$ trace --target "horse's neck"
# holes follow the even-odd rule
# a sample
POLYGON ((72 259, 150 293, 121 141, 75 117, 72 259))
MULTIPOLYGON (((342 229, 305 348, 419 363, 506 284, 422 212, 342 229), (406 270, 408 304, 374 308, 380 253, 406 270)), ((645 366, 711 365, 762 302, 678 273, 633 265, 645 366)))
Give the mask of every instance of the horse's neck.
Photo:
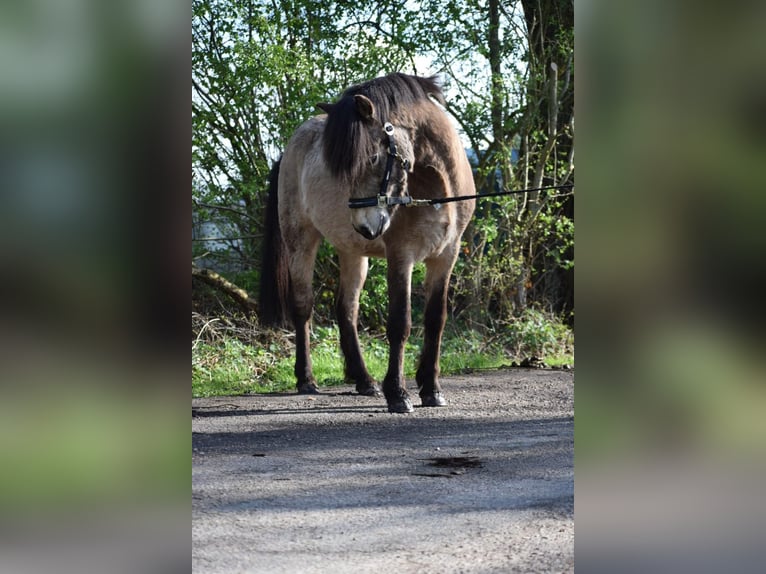
POLYGON ((416 147, 415 151, 416 159, 426 164, 442 168, 446 165, 452 165, 456 159, 455 153, 462 151, 462 145, 455 130, 449 121, 445 113, 434 104, 430 102, 419 110, 418 119, 414 132, 420 136, 416 140, 416 147))

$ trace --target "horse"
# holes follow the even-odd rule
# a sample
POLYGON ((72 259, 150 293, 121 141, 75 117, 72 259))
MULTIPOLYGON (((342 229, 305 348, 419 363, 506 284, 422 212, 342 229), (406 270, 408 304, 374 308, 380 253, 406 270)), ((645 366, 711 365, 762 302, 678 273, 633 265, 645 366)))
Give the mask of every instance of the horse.
POLYGON ((318 103, 320 113, 299 126, 271 171, 265 221, 259 309, 261 321, 267 325, 284 325, 289 317, 295 329, 295 375, 299 394, 315 394, 319 392, 312 370, 309 339, 313 300, 312 278, 317 251, 323 238, 336 248, 341 276, 335 302, 346 381, 354 384, 359 395, 380 396, 380 388, 368 372, 360 348, 357 326, 360 294, 367 276, 369 256, 387 259, 388 310, 386 332, 389 348, 388 368, 381 387, 390 413, 411 413, 414 407, 406 388, 403 366, 405 343, 411 332, 411 276, 415 262, 426 263, 424 341, 416 376, 422 407, 440 407, 448 404, 439 385, 441 340, 446 321, 449 280, 460 250, 461 237, 474 211, 474 199, 450 202, 437 206, 414 206, 421 200, 475 195, 474 177, 459 136, 442 107, 446 103, 438 79, 394 73, 348 87, 335 103, 318 103))

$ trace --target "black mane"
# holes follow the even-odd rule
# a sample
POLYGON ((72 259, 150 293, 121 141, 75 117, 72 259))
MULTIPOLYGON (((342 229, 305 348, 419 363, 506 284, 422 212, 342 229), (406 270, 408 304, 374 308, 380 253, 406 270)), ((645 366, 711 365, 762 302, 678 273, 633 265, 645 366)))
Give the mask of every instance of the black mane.
POLYGON ((357 110, 354 95, 364 95, 372 101, 375 109, 374 119, 382 123, 389 121, 399 110, 432 97, 443 104, 443 95, 436 76, 425 78, 399 73, 394 73, 349 87, 333 106, 328 116, 324 130, 323 153, 332 175, 352 184, 363 174, 367 159, 376 152, 378 143, 370 136, 368 128, 357 110))

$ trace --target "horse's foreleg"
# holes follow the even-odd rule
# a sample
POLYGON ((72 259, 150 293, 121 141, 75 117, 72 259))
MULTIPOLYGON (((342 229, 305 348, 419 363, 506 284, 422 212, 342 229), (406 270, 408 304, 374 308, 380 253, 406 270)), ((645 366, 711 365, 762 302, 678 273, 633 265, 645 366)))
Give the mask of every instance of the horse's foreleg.
POLYGON ((358 336, 357 324, 358 320, 359 298, 368 271, 368 259, 364 257, 339 253, 340 273, 340 283, 336 303, 336 310, 340 336, 340 344, 345 360, 345 377, 347 381, 355 383, 356 389, 359 394, 370 396, 380 396, 380 391, 367 370, 361 351, 358 336))
POLYGON ((310 323, 313 307, 313 295, 312 282, 315 258, 321 237, 315 237, 306 232, 302 237, 301 244, 290 249, 289 260, 291 288, 291 298, 290 303, 295 332, 296 356, 294 373, 297 381, 297 391, 302 394, 316 394, 318 390, 314 377, 310 352, 310 323))
POLYGON ((426 304, 424 326, 424 344, 416 375, 420 395, 423 406, 445 406, 446 402, 442 394, 438 379, 440 372, 439 364, 442 336, 447 314, 447 298, 449 279, 456 258, 444 254, 440 257, 432 260, 426 260, 426 304))
POLYGON ((309 326, 313 304, 313 300, 303 303, 293 303, 293 319, 295 330, 295 334, 296 354, 294 371, 296 379, 296 386, 299 394, 314 394, 318 393, 318 389, 313 373, 313 368, 310 353, 310 330, 309 326))
POLYGON ((412 411, 413 407, 406 390, 403 366, 405 344, 411 329, 411 316, 410 299, 412 263, 396 264, 389 259, 387 276, 389 300, 387 331, 387 335, 389 343, 389 361, 387 373, 383 383, 383 391, 387 400, 389 412, 403 413, 412 411))

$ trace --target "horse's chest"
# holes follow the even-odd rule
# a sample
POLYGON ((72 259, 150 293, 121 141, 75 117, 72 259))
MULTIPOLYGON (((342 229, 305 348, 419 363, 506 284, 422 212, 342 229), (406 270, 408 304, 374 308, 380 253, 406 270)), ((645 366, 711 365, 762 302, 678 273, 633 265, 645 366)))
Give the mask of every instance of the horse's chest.
POLYGON ((438 255, 447 247, 459 239, 453 220, 449 213, 439 213, 429 207, 417 207, 410 210, 432 210, 434 213, 418 213, 406 212, 401 215, 407 216, 394 224, 386 234, 386 245, 409 252, 414 260, 421 260, 438 255))

